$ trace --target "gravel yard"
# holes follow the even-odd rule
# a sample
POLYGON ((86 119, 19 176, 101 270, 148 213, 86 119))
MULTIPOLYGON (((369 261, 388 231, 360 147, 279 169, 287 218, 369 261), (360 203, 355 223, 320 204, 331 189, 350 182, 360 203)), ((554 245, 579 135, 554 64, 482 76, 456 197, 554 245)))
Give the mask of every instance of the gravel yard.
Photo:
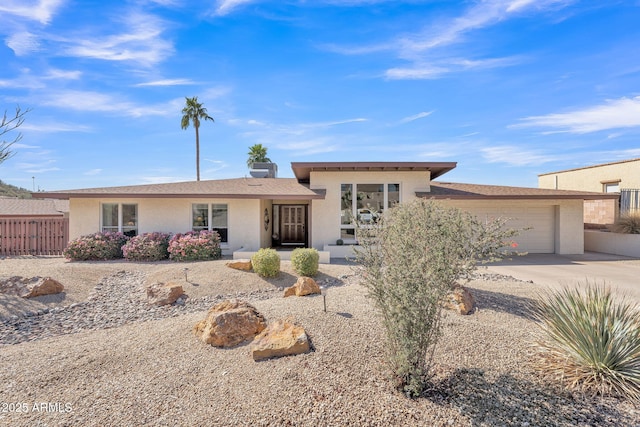
POLYGON ((477 301, 478 311, 468 316, 445 313, 444 333, 436 355, 436 376, 431 394, 412 401, 395 391, 384 367, 382 332, 354 267, 340 264, 322 265, 316 280, 326 288, 327 313, 321 296, 282 298, 282 290, 297 280, 288 262, 282 261, 282 272, 277 279, 262 280, 253 273, 228 269, 224 260, 193 263, 70 262, 58 257, 20 257, 0 259, 0 276, 50 276, 65 284, 65 293, 28 300, 0 294, 0 425, 15 426, 127 426, 131 425, 186 426, 210 425, 283 426, 392 426, 640 426, 640 408, 614 399, 593 399, 572 395, 543 383, 530 365, 530 344, 535 326, 522 306, 540 290, 540 286, 497 275, 481 274, 469 286, 477 301), (237 297, 249 301, 270 321, 290 316, 307 330, 315 351, 302 355, 254 363, 248 345, 222 350, 201 343, 190 331, 212 305, 223 299, 237 297), (180 280, 188 296, 184 303, 159 308, 147 306, 142 299, 145 282, 180 280))

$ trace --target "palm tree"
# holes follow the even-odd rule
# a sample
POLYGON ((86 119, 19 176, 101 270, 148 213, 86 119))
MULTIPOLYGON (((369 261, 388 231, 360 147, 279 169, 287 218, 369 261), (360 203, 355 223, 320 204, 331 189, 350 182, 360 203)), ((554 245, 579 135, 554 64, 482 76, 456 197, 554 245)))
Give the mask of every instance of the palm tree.
POLYGON ((255 144, 249 148, 247 163, 247 167, 251 168, 253 163, 260 162, 272 162, 267 156, 267 147, 262 146, 262 144, 255 144))
POLYGON ((207 120, 214 121, 214 119, 208 115, 206 110, 201 103, 198 102, 197 96, 191 98, 185 97, 186 102, 185 106, 182 110, 181 126, 183 130, 188 128, 191 123, 194 126, 196 135, 196 159, 197 181, 200 181, 200 170, 199 135, 199 129, 201 120, 207 120))

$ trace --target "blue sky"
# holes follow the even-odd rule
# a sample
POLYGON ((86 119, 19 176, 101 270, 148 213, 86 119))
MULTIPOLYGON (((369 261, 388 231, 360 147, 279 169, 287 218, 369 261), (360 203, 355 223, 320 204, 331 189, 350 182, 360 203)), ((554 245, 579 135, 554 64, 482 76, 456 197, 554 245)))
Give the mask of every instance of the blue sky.
POLYGON ((427 0, 220 0, 2 0, 0 8, 0 108, 11 113, 17 105, 32 109, 21 129, 24 138, 14 146, 16 155, 0 165, 0 180, 30 189, 50 190, 195 180, 195 134, 193 128, 181 130, 180 119, 185 96, 197 96, 216 120, 201 125, 201 179, 245 177, 248 147, 259 142, 269 148, 269 157, 279 165, 279 176, 291 177, 291 161, 456 161, 459 167, 440 179, 448 181, 537 187, 537 174, 640 156, 640 1, 516 0, 443 1, 427 0))

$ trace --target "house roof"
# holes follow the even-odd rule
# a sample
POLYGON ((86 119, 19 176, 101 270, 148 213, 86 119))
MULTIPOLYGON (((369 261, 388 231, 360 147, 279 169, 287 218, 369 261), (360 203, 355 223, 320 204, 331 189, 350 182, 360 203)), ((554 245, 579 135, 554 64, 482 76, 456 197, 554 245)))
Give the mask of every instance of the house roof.
POLYGON ((272 198, 301 200, 318 199, 324 199, 325 195, 324 190, 310 190, 308 186, 300 183, 294 178, 239 178, 231 179, 179 182, 173 183, 94 188, 38 193, 33 193, 33 197, 62 199, 77 198, 92 198, 96 197, 105 198, 111 197, 124 198, 154 198, 161 197, 184 198, 221 198, 244 199, 274 199, 272 198))
POLYGON ((577 168, 563 170, 559 171, 543 173, 537 176, 542 176, 555 174, 575 171, 587 169, 595 168, 620 164, 631 162, 635 162, 640 161, 640 158, 636 158, 630 159, 620 161, 605 163, 577 168))
POLYGON ((0 198, 0 216, 8 217, 9 216, 63 216, 64 214, 69 212, 69 203, 65 200, 53 200, 47 199, 43 200, 37 199, 1 198, 0 198))
POLYGON ((564 190, 545 189, 537 188, 504 186, 469 184, 461 183, 431 182, 431 192, 417 192, 416 195, 420 197, 439 199, 501 199, 505 200, 512 199, 575 199, 586 200, 613 199, 618 197, 617 194, 564 190))
POLYGON ((292 162, 291 164, 295 177, 301 182, 309 182, 311 172, 314 171, 431 171, 431 180, 455 168, 457 164, 456 162, 292 162))

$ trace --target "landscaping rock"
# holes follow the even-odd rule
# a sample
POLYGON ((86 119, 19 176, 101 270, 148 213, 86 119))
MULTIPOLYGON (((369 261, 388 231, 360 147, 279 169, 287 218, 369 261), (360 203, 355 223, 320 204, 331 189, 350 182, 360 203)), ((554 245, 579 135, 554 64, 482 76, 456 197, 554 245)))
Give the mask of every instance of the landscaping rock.
POLYGON ((5 278, 0 280, 0 292, 11 295, 16 295, 25 298, 29 298, 60 293, 64 290, 64 286, 56 280, 49 277, 37 277, 27 278, 19 276, 12 276, 14 277, 5 278))
POLYGON ((303 328, 289 320, 279 320, 272 323, 255 338, 251 345, 251 352, 254 360, 258 361, 270 358, 301 354, 310 351, 310 345, 308 337, 303 328))
POLYGON ((235 269, 245 271, 250 271, 252 268, 252 264, 250 259, 238 259, 226 263, 226 266, 235 269))
POLYGON ((184 294, 183 285, 173 282, 164 283, 160 282, 158 283, 154 283, 147 285, 146 289, 147 301, 150 304, 159 306, 168 305, 173 303, 184 294))
POLYGON ((266 322, 264 317, 251 305, 246 302, 237 300, 226 300, 212 307, 207 314, 206 318, 195 325, 193 329, 194 334, 204 342, 217 347, 233 347, 245 341, 253 338, 266 328, 266 322))
POLYGON ((285 288, 284 296, 285 298, 291 296, 303 296, 313 294, 321 294, 320 288, 315 281, 315 280, 309 277, 303 277, 298 278, 297 282, 292 286, 286 289, 285 288))
POLYGON ((444 308, 457 312, 463 315, 470 314, 473 310, 475 302, 473 297, 469 291, 465 287, 461 286, 456 286, 447 296, 444 303, 444 308))

